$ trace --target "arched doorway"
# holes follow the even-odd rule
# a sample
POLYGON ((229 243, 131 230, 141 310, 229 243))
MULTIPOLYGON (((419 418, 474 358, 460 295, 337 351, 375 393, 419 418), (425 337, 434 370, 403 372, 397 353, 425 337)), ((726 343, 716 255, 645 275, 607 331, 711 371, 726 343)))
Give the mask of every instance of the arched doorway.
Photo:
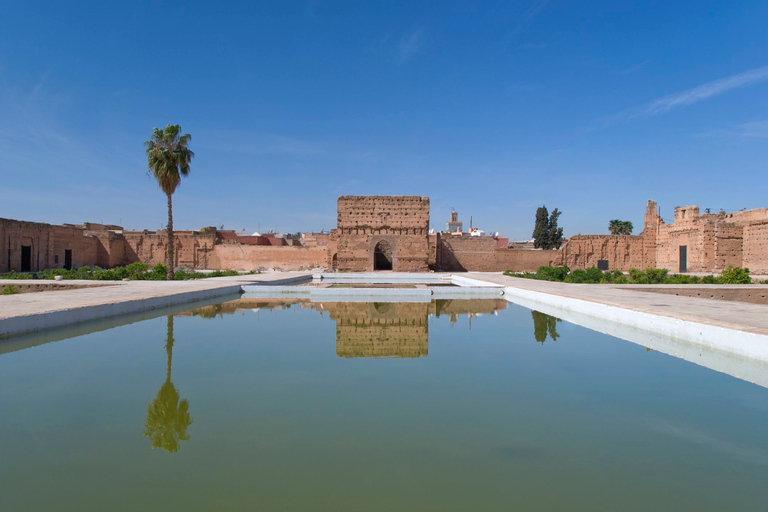
POLYGON ((334 253, 332 257, 331 266, 332 270, 336 270, 338 267, 338 260, 337 253, 334 253))
POLYGON ((386 240, 382 240, 376 244, 374 251, 374 264, 373 266, 374 270, 393 270, 392 251, 390 244, 386 240))

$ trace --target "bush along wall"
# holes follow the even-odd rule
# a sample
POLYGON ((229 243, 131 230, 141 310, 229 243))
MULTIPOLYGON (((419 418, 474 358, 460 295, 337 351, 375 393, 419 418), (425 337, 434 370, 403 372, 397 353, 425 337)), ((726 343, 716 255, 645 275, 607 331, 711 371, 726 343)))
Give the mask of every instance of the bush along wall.
MULTIPOLYGON (((135 262, 128 265, 111 269, 104 269, 97 267, 84 266, 76 269, 50 269, 37 272, 36 277, 40 279, 54 279, 59 276, 66 280, 95 280, 114 281, 127 279, 132 280, 166 280, 167 268, 164 264, 158 264, 150 269, 148 265, 142 262, 135 262)), ((182 280, 234 276, 240 275, 236 270, 218 270, 208 273, 180 270, 175 273, 174 280, 182 280)), ((36 274, 9 272, 0 276, 3 279, 34 279, 36 274)), ((251 272, 248 274, 255 274, 261 272, 251 272)))
POLYGON ((702 277, 683 274, 668 275, 668 269, 648 268, 644 270, 630 269, 627 276, 620 271, 602 271, 595 267, 584 270, 579 269, 571 271, 567 266, 557 267, 548 267, 542 266, 534 273, 515 273, 510 270, 504 271, 504 275, 515 277, 557 282, 578 283, 639 284, 751 284, 753 281, 747 268, 731 266, 724 270, 720 276, 711 275, 702 277))

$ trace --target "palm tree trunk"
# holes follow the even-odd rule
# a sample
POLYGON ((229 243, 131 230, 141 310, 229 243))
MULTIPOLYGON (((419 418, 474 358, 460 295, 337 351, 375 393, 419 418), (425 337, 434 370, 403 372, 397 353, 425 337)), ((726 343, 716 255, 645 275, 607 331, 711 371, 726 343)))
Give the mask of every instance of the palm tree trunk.
POLYGON ((168 220, 167 229, 167 280, 174 280, 174 248, 172 202, 172 195, 167 193, 168 220))

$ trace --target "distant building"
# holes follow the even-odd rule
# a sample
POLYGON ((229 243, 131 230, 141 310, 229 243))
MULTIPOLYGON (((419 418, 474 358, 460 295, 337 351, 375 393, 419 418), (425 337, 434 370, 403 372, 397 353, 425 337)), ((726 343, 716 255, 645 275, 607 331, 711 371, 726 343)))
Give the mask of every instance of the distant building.
POLYGON ((446 223, 446 233, 457 233, 461 234, 463 231, 463 223, 458 220, 458 213, 454 210, 452 210, 450 216, 450 221, 446 223))

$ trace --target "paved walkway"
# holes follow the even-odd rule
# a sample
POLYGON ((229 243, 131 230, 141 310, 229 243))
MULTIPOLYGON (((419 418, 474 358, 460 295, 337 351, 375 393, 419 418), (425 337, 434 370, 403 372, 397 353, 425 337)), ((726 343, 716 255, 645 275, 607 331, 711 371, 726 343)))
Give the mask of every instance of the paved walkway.
MULTIPOLYGON (((487 273, 472 272, 462 275, 487 282, 560 296, 574 298, 652 314, 764 335, 768 335, 768 305, 755 304, 634 291, 633 288, 647 288, 651 286, 678 288, 682 285, 617 285, 560 283, 504 276, 498 273, 487 273)), ((740 288, 749 287, 768 290, 768 285, 733 285, 740 288)), ((728 285, 684 285, 692 287, 715 287, 720 290, 728 285)))
MULTIPOLYGON (((25 327, 30 325, 36 330, 76 323, 119 314, 132 313, 196 300, 238 293, 242 284, 277 283, 309 276, 309 272, 269 272, 262 274, 170 282, 164 281, 77 281, 78 283, 106 285, 71 289, 0 296, 0 336, 32 330, 25 327)), ((14 280, 0 280, 0 288, 8 284, 16 284, 14 280)))
MULTIPOLYGON (((262 283, 279 284, 285 281, 309 276, 309 272, 270 272, 262 274, 172 282, 159 281, 95 282, 105 286, 0 296, 0 337, 7 333, 20 332, 12 324, 25 320, 37 330, 49 327, 40 319, 51 317, 52 326, 89 320, 89 314, 95 318, 109 316, 103 312, 109 307, 109 315, 143 310, 239 292, 240 285, 262 283)), ((764 335, 768 335, 768 305, 754 304, 633 291, 633 288, 664 285, 610 285, 557 283, 509 277, 496 273, 482 273, 472 272, 459 275, 497 284, 594 302, 647 313, 764 335)), ((742 288, 748 286, 768 290, 768 285, 738 285, 742 288)), ((726 285, 709 285, 722 289, 726 285)), ((2 280, 0 287, 11 281, 2 280)))

